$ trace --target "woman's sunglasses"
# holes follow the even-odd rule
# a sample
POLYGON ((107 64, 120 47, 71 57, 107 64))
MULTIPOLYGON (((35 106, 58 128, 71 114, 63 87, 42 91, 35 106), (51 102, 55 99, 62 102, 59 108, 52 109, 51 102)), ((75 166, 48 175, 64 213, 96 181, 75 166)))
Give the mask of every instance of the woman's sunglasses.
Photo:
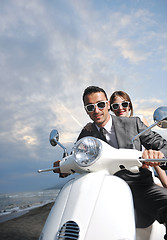
POLYGON ((95 110, 95 106, 96 106, 101 110, 105 108, 107 102, 108 104, 108 101, 100 101, 100 102, 93 104, 89 104, 84 106, 84 108, 85 108, 87 112, 93 112, 95 110))
POLYGON ((119 103, 114 103, 109 106, 114 110, 117 110, 121 104, 123 108, 127 108, 128 107, 130 102, 126 101, 125 102, 119 103))

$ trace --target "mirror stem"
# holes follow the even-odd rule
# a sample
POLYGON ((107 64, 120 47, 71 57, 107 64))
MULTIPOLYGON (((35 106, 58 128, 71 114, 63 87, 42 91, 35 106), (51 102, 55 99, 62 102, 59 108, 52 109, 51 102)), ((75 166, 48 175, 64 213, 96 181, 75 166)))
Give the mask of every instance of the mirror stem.
POLYGON ((64 157, 68 156, 67 149, 58 141, 57 140, 55 137, 54 140, 62 149, 63 147, 64 153, 63 157, 64 157))

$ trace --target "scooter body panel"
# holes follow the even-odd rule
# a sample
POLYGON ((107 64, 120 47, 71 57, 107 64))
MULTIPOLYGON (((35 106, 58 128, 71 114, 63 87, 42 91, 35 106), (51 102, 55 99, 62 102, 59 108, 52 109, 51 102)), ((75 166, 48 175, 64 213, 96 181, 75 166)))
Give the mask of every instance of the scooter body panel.
POLYGON ((71 238, 69 239, 90 240, 94 239, 99 240, 103 239, 108 240, 124 240, 122 239, 130 240, 135 239, 135 226, 133 202, 131 192, 128 185, 121 179, 103 172, 99 172, 97 173, 91 173, 78 176, 69 182, 62 188, 50 213, 41 234, 40 240, 46 240, 67 239, 65 238, 60 238, 60 234, 66 234, 67 228, 62 226, 70 221, 76 224, 75 226, 78 232, 74 234, 76 238, 71 238))

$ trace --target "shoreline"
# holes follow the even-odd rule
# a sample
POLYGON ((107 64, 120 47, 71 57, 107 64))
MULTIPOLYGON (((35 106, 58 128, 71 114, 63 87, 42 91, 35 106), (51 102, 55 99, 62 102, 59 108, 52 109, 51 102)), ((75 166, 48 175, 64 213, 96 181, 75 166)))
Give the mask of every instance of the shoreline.
POLYGON ((50 203, 54 203, 55 201, 55 200, 53 201, 49 201, 41 204, 29 206, 30 207, 20 209, 15 211, 7 212, 5 215, 5 213, 0 215, 0 223, 7 222, 5 221, 11 220, 15 218, 19 217, 29 212, 34 209, 44 206, 50 203))
POLYGON ((40 207, 35 208, 26 213, 25 214, 4 222, 0 223, 0 235, 2 240, 18 240, 22 239, 27 240, 38 240, 48 215, 54 203, 55 202, 52 202, 47 204, 40 207))

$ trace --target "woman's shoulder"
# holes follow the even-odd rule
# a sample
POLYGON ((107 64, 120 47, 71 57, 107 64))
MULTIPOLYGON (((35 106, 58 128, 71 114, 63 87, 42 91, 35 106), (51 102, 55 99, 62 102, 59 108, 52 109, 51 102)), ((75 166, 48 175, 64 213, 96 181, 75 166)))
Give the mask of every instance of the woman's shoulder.
POLYGON ((149 126, 149 125, 146 119, 143 115, 139 114, 133 116, 135 117, 139 117, 142 122, 147 126, 149 126))
POLYGON ((138 117, 142 120, 140 121, 143 121, 143 115, 139 114, 135 114, 134 117, 138 117))

